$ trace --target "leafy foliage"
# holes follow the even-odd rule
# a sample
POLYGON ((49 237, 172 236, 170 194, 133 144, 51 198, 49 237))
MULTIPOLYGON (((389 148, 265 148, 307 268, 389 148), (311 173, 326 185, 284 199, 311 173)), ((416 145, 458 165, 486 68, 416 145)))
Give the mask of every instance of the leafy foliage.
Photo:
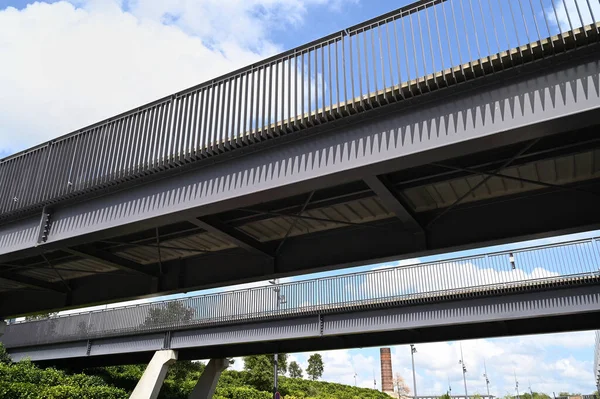
POLYGON ((0 342, 0 363, 9 364, 11 363, 11 359, 4 346, 0 342))
POLYGON ((307 373, 309 377, 313 380, 319 379, 322 375, 324 370, 324 366, 321 354, 314 354, 309 357, 308 362, 307 373))
POLYGON ((149 327, 170 325, 191 320, 194 314, 194 310, 185 306, 182 301, 173 301, 171 302, 167 302, 164 307, 152 307, 149 311, 143 325, 149 327))
POLYGON ((63 371, 50 368, 44 370, 27 361, 12 364, 0 362, 0 398, 27 398, 64 399, 126 399, 130 395, 123 389, 109 386, 100 377, 81 374, 68 374, 63 371))
POLYGON ((257 356, 250 356, 244 357, 244 370, 246 371, 246 375, 245 379, 246 383, 261 391, 269 391, 273 385, 273 359, 268 355, 259 355, 257 356))
POLYGON ((302 378, 302 370, 298 363, 294 361, 292 361, 289 366, 289 374, 291 378, 302 378))

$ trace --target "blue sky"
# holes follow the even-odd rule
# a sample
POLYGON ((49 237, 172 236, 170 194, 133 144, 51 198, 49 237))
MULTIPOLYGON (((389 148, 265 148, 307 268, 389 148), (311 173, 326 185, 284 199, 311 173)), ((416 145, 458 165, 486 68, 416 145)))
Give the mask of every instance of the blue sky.
MULTIPOLYGON (((288 49, 405 5, 408 1, 376 0, 185 0, 166 2, 160 0, 75 0, 68 2, 38 2, 0 0, 0 88, 0 158, 104 118, 257 61, 276 52, 288 49)), ((532 389, 548 392, 566 390, 586 393, 594 390, 592 372, 593 350, 593 332, 557 334, 540 337, 521 337, 463 342, 471 391, 483 393, 483 359, 487 361, 492 393, 498 395, 514 392, 513 370, 517 373, 522 390, 531 383, 532 389)), ((458 363, 459 343, 451 342, 417 346, 418 394, 439 394, 446 390, 449 379, 454 393, 462 392, 461 373, 458 363)), ((353 384, 356 371, 358 385, 372 387, 374 374, 379 388, 378 348, 323 352, 327 364, 324 379, 353 384)), ((394 369, 402 374, 411 387, 409 350, 405 345, 392 348, 394 369)), ((306 362, 307 354, 293 355, 303 366, 306 362)))

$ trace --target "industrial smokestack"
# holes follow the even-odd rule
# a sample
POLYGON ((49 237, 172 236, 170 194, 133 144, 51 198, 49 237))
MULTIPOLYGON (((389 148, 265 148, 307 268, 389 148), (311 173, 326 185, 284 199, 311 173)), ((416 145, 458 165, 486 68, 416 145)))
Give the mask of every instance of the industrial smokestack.
POLYGON ((380 348, 381 377, 381 382, 382 392, 390 394, 393 394, 394 392, 393 374, 391 358, 391 353, 390 348, 380 348))

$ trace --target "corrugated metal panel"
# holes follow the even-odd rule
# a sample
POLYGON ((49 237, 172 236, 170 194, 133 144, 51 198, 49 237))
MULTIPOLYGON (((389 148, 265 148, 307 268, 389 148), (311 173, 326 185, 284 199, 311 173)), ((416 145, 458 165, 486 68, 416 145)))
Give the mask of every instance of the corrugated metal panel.
MULTIPOLYGON (((226 239, 212 233, 205 232, 181 238, 166 240, 160 243, 163 246, 175 248, 188 248, 193 250, 212 251, 218 251, 235 247, 235 245, 226 241, 226 239)), ((157 263, 159 259, 158 248, 149 246, 145 247, 140 246, 126 249, 128 250, 117 252, 116 255, 143 264, 157 263)), ((200 252, 160 248, 160 260, 163 261, 197 255, 200 252)))
POLYGON ((239 229, 245 233, 260 241, 268 241, 282 239, 286 234, 289 228, 293 226, 290 236, 294 236, 332 229, 345 226, 345 224, 337 222, 365 223, 388 218, 393 216, 393 213, 387 211, 381 202, 378 197, 370 197, 317 209, 309 210, 301 215, 319 219, 330 219, 331 221, 324 220, 298 219, 291 217, 279 217, 253 222, 240 227, 239 229))
POLYGON ((0 291, 4 291, 22 288, 24 286, 18 283, 9 280, 1 279, 0 277, 0 291))
POLYGON ((61 281, 61 277, 66 280, 81 277, 100 272, 110 272, 118 269, 97 261, 84 259, 62 263, 58 266, 60 271, 50 267, 44 268, 30 269, 20 272, 20 274, 35 278, 41 280, 54 282, 61 281), (71 272, 63 269, 73 269, 71 272))
MULTIPOLYGON (((559 158, 542 160, 527 164, 507 168, 499 173, 509 176, 560 185, 600 177, 600 149, 572 155, 564 156, 559 158)), ((416 211, 419 212, 448 207, 475 187, 484 179, 485 175, 474 175, 466 177, 410 188, 402 191, 413 205, 416 211)), ((464 199, 464 203, 494 198, 543 188, 545 187, 537 184, 499 177, 492 177, 483 184, 477 188, 464 199)))

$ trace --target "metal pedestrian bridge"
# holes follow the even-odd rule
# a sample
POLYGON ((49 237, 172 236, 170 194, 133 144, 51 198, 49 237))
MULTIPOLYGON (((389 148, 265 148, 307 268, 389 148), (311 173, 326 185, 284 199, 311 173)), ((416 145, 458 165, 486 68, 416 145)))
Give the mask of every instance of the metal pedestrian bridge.
POLYGON ((166 294, 373 263, 596 228, 600 225, 600 145, 598 136, 600 99, 600 0, 423 0, 55 139, 0 160, 0 317, 166 294))
POLYGON ((95 364, 135 363, 148 360, 156 350, 178 350, 179 359, 218 358, 283 351, 288 352, 382 345, 598 328, 600 323, 600 240, 591 239, 581 241, 404 266, 371 271, 190 297, 182 299, 80 313, 8 325, 1 340, 14 360, 27 358, 40 363, 88 367, 95 364))

